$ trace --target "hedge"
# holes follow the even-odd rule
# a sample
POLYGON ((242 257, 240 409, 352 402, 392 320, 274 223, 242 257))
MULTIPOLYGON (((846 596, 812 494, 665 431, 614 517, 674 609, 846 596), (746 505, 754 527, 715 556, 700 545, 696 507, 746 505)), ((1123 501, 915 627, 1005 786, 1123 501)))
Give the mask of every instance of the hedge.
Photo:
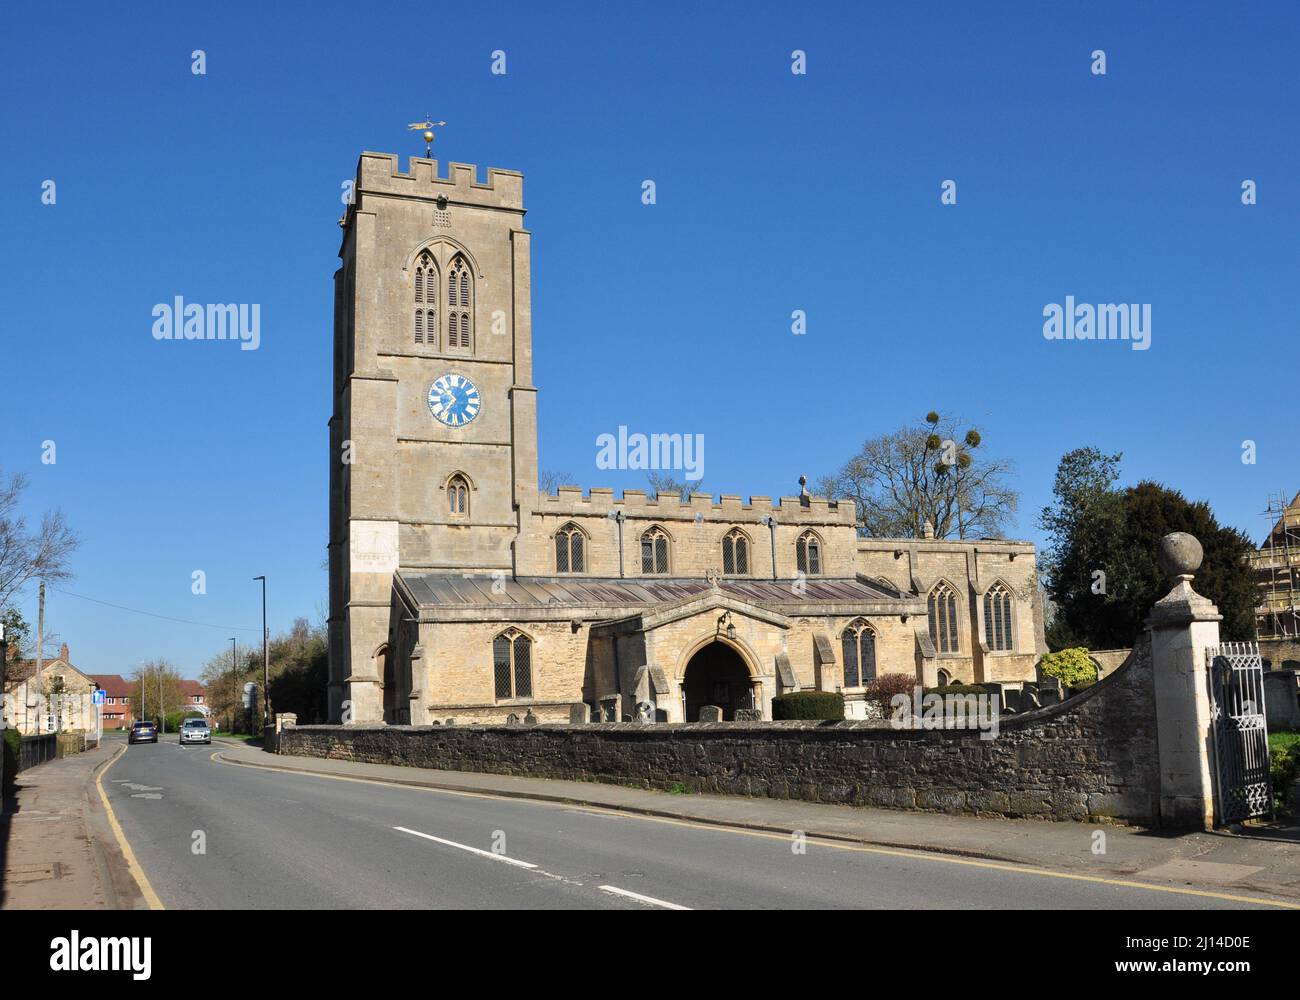
POLYGON ((772 700, 772 719, 777 720, 844 720, 844 700, 841 694, 833 692, 811 691, 800 691, 774 696, 772 700))
POLYGON ((16 776, 19 766, 21 751, 21 734, 17 728, 8 727, 1 731, 3 738, 0 750, 3 754, 3 770, 4 788, 9 789, 14 787, 16 776))

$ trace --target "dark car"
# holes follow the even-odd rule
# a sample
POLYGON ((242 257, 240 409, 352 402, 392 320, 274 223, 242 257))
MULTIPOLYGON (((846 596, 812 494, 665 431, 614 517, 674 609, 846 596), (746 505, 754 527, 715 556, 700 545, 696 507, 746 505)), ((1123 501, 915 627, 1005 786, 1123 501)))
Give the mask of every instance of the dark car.
POLYGON ((133 724, 128 736, 128 744, 147 742, 158 743, 158 733, 155 723, 146 721, 138 721, 133 724))
POLYGON ((211 744, 211 730, 206 718, 190 718, 184 720, 180 729, 178 741, 181 745, 192 743, 211 744))

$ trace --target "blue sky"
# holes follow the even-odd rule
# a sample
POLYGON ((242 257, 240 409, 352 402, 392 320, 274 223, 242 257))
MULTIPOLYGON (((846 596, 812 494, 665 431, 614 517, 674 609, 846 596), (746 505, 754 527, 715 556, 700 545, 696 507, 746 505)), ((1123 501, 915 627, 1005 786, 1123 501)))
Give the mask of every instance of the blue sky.
MULTIPOLYGON (((50 592, 46 626, 69 642, 79 667, 128 674, 140 660, 165 655, 191 676, 234 635, 256 642, 262 572, 270 578, 270 627, 324 615, 331 300, 342 187, 363 149, 423 155, 404 126, 429 114, 447 121, 435 157, 523 171, 534 247, 534 327, 542 467, 570 472, 582 486, 644 487, 643 474, 598 471, 594 438, 617 429, 705 434, 708 490, 779 496, 843 463, 865 439, 942 408, 980 427, 988 451, 1016 460, 1023 509, 1013 535, 1032 538, 1061 453, 1087 443, 1124 454, 1125 479, 1153 478, 1211 503, 1220 517, 1260 538, 1267 494, 1298 489, 1292 368, 1300 188, 1295 63, 1300 18, 1294 4, 1124 3, 725 5, 492 3, 455 17, 433 4, 139 4, 121 11, 88 4, 9 3, 0 65, 5 316, 0 366, 0 469, 29 473, 28 514, 60 505, 83 538, 69 592, 220 629, 148 618, 50 592), (154 341, 151 308, 179 294, 192 301, 261 303, 261 347, 154 341), (1079 301, 1151 303, 1152 347, 1044 340, 1042 309, 1070 294, 1079 301), (1258 182, 1258 205, 1241 205, 1242 180, 1258 182), (957 205, 940 205, 942 180, 957 181, 957 205), (808 334, 791 335, 792 310, 807 312, 808 334), (790 73, 792 50, 807 52, 807 75, 790 73), (1107 75, 1091 74, 1092 50, 1106 50, 1107 75), (206 51, 207 75, 191 74, 192 50, 206 51), (642 180, 656 181, 657 205, 641 204, 642 180), (41 204, 44 180, 57 182, 57 204, 41 204), (1256 441, 1257 464, 1241 463, 1243 440, 1256 441), (56 441, 57 464, 41 464, 43 441, 56 441), (191 594, 193 570, 206 573, 207 594, 191 594), (489 72, 496 49, 506 51, 506 75, 489 72)), ((34 591, 20 606, 34 620, 34 591)))

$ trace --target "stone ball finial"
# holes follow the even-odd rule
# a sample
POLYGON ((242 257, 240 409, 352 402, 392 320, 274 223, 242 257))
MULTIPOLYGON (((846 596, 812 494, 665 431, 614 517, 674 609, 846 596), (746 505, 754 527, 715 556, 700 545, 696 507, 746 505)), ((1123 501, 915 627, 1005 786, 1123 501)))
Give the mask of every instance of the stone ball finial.
POLYGON ((1157 560, 1161 568, 1172 577, 1191 577, 1202 565, 1204 555, 1202 545, 1196 537, 1186 532, 1172 532, 1163 537, 1157 546, 1157 560))

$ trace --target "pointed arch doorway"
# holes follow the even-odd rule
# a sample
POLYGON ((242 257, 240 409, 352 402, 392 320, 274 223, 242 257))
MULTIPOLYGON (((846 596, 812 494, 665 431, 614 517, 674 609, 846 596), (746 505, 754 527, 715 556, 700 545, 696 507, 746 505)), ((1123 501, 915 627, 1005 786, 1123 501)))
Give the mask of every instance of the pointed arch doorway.
POLYGON ((724 721, 734 720, 736 710, 754 708, 753 682, 750 672, 743 658, 734 648, 721 641, 713 641, 700 648, 688 661, 683 678, 683 693, 685 721, 698 722, 701 707, 715 705, 722 709, 724 721))

